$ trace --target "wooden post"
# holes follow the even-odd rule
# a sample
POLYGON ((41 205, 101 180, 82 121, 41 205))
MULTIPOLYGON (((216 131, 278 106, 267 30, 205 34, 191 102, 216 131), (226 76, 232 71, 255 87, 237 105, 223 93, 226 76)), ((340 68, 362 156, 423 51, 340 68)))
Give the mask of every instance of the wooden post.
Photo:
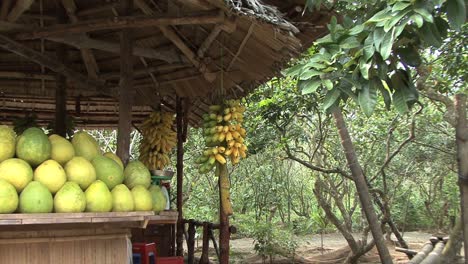
POLYGON ((183 214, 183 158, 184 154, 183 143, 183 130, 184 126, 183 122, 184 116, 182 100, 178 95, 176 101, 176 112, 177 134, 177 166, 177 203, 178 217, 176 237, 176 243, 177 247, 176 254, 178 256, 183 256, 183 235, 184 231, 183 214))
POLYGON ((209 264, 209 260, 208 256, 209 252, 209 242, 210 236, 209 229, 211 228, 208 222, 204 222, 203 225, 203 236, 202 249, 202 253, 200 259, 199 264, 209 264))
POLYGON ((224 204, 221 198, 223 196, 222 193, 223 186, 222 185, 222 180, 221 174, 228 174, 227 168, 226 164, 221 164, 217 163, 217 169, 219 170, 218 177, 218 182, 220 202, 219 211, 219 218, 220 224, 219 239, 220 254, 219 263, 222 264, 229 264, 229 244, 230 238, 229 221, 229 217, 223 205, 224 204))
MULTIPOLYGON (((121 38, 120 42, 121 48, 121 56, 120 63, 121 77, 119 91, 119 120, 118 125, 117 148, 117 154, 125 165, 129 162, 130 143, 130 136, 131 130, 133 94, 133 70, 132 49, 133 45, 131 33, 131 30, 127 29, 123 29, 121 33, 121 38)), ((133 0, 121 0, 122 15, 126 15, 131 13, 133 0)))
POLYGON ((187 246, 188 256, 188 264, 193 264, 194 262, 195 242, 195 236, 196 232, 194 220, 192 219, 190 219, 188 225, 189 223, 188 232, 187 246))
MULTIPOLYGON (((55 124, 54 133, 64 137, 66 136, 66 115, 67 117, 66 108, 66 79, 64 75, 57 73, 55 79, 56 84, 55 97, 55 124)), ((56 54, 58 61, 66 65, 66 46, 63 44, 59 44, 57 47, 56 54)), ((66 20, 64 15, 64 11, 59 4, 56 8, 57 17, 59 21, 62 22, 66 20)))
POLYGON ((463 230, 464 252, 465 258, 468 258, 468 188, 468 131, 467 108, 467 96, 464 94, 457 94, 455 98, 456 110, 456 141, 457 151, 458 173, 459 176, 458 181, 460 190, 461 198, 461 206, 462 216, 463 230))

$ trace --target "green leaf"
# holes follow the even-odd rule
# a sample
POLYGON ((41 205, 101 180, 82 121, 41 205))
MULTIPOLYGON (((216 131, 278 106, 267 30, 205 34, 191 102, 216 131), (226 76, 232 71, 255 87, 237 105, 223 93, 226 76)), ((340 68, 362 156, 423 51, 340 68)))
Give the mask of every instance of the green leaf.
POLYGON ((408 2, 399 1, 395 3, 392 7, 392 13, 394 13, 398 11, 400 11, 412 5, 410 4, 412 3, 408 2))
POLYGON ((312 80, 299 81, 298 86, 300 90, 301 88, 302 94, 303 95, 304 95, 312 93, 316 91, 319 86, 320 88, 321 82, 321 81, 317 79, 310 79, 312 80))
POLYGON ((315 43, 318 44, 324 45, 329 44, 335 43, 334 42, 330 34, 327 35, 321 38, 316 40, 315 43))
POLYGON ((423 26, 424 20, 423 22, 423 18, 422 16, 418 14, 415 14, 411 16, 411 20, 416 24, 418 28, 421 28, 423 26))
POLYGON ((378 89, 382 95, 385 105, 386 109, 389 110, 390 110, 392 99, 391 101, 391 96, 389 91, 384 87, 381 80, 377 78, 376 77, 377 81, 373 79, 374 84, 373 85, 378 88, 378 89))
POLYGON ((358 47, 361 45, 359 41, 354 37, 349 37, 342 42, 341 47, 344 49, 350 49, 358 47))
POLYGON ((303 71, 299 78, 301 80, 307 80, 311 78, 312 77, 318 76, 318 75, 322 74, 322 72, 311 69, 305 71, 303 71))
POLYGON ((364 43, 363 52, 363 57, 365 61, 367 61, 373 56, 375 51, 374 44, 373 35, 371 34, 369 34, 364 43))
POLYGON ((378 50, 380 49, 380 46, 386 34, 384 30, 382 30, 384 29, 379 27, 374 30, 373 37, 375 49, 378 50))
POLYGON ((430 12, 425 9, 426 8, 415 8, 414 11, 419 14, 423 17, 425 21, 432 23, 433 21, 433 17, 430 12))
POLYGON ((296 65, 287 69, 283 72, 283 75, 293 77, 295 77, 299 75, 303 72, 305 67, 304 66, 303 64, 300 64, 296 65))
POLYGON ((394 34, 395 28, 392 29, 392 30, 386 33, 382 41, 379 52, 381 55, 383 60, 386 60, 390 56, 392 49, 394 38, 394 34))
POLYGON ((394 16, 386 22, 384 27, 384 31, 387 32, 395 26, 404 16, 410 12, 410 10, 405 10, 398 13, 398 14, 394 16))
POLYGON ((331 80, 327 79, 325 80, 323 80, 323 84, 327 89, 328 90, 332 90, 333 88, 333 82, 331 80))
POLYGON ((420 56, 418 50, 413 47, 407 47, 403 48, 400 48, 396 50, 396 52, 400 57, 404 63, 408 64, 409 66, 418 67, 422 62, 422 60, 420 56))
POLYGON ((361 108, 367 117, 371 116, 374 110, 377 103, 377 91, 373 85, 372 87, 368 84, 364 84, 358 94, 358 101, 361 108))
POLYGON ((447 16, 450 23, 455 30, 460 30, 461 26, 465 23, 466 17, 466 5, 464 0, 448 0, 447 3, 447 16))
POLYGON ((434 24, 430 23, 424 23, 424 25, 419 29, 418 34, 426 43, 435 47, 440 47, 442 44, 442 39, 441 39, 438 31, 434 24))
POLYGON ((360 33, 364 30, 365 26, 364 24, 360 24, 354 27, 349 30, 349 35, 356 35, 360 33))
POLYGON ((378 12, 368 20, 367 19, 366 23, 374 23, 387 20, 387 19, 391 18, 390 12, 391 11, 387 8, 378 12))
POLYGON ((328 91, 323 100, 323 104, 322 106, 323 110, 327 110, 337 101, 341 94, 341 91, 336 87, 329 91, 328 91))
POLYGON ((371 62, 367 62, 362 58, 359 62, 360 72, 364 79, 368 80, 369 78, 369 70, 371 66, 371 62))
POLYGON ((394 105, 396 110, 401 114, 403 114, 407 113, 409 109, 406 100, 406 94, 404 91, 405 87, 403 87, 399 89, 396 89, 392 96, 393 105, 394 105))

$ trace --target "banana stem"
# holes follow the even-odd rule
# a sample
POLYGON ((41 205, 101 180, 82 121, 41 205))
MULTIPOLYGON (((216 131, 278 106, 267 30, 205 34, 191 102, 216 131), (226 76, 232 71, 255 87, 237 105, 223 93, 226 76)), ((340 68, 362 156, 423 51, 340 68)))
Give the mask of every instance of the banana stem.
POLYGON ((222 164, 218 162, 216 162, 216 174, 219 178, 220 197, 222 209, 224 213, 228 216, 232 215, 233 211, 231 202, 230 197, 230 185, 227 167, 227 164, 222 164))

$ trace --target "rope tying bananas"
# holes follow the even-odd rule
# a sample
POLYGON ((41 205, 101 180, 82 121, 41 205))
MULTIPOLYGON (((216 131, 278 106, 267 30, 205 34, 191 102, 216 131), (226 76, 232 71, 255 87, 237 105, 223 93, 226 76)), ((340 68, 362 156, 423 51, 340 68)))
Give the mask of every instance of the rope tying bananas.
POLYGON ((172 150, 176 145, 177 139, 176 133, 173 129, 174 115, 168 112, 154 112, 142 123, 141 130, 143 137, 140 147, 140 160, 146 165, 148 169, 156 170, 163 170, 170 162, 170 154, 172 150))
POLYGON ((197 159, 196 163, 200 164, 199 171, 201 173, 207 173, 215 167, 215 163, 225 164, 230 159, 232 164, 235 165, 239 163, 241 158, 246 158, 247 146, 243 143, 246 135, 246 130, 242 127, 243 115, 245 111, 245 107, 241 105, 239 100, 227 100, 221 105, 211 105, 209 108, 209 113, 203 115, 203 124, 206 147, 202 156, 197 159))

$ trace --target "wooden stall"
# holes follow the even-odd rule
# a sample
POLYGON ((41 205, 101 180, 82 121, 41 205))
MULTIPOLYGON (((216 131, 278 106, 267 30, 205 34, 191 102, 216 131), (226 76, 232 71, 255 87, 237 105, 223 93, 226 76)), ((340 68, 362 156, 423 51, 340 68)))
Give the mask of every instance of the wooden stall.
MULTIPOLYGON (((97 215, 87 214, 61 215, 0 215, 0 263, 124 263, 129 255, 125 249, 131 228, 147 228, 134 231, 134 240, 147 241, 159 240, 159 244, 168 244, 167 254, 183 255, 183 144, 187 137, 187 125, 198 126, 209 106, 220 93, 226 98, 240 98, 281 71, 293 58, 298 56, 313 40, 324 35, 331 15, 329 11, 304 12, 304 0, 158 0, 23 0, 11 1, 3 0, 0 5, 0 124, 12 125, 18 118, 32 117, 38 126, 52 126, 55 132, 64 135, 69 120, 79 129, 118 129, 118 154, 125 164, 129 158, 129 139, 131 130, 138 127, 155 108, 177 113, 177 213, 155 216, 144 213, 97 215), (167 226, 162 237, 170 239, 164 242, 154 234, 160 232, 152 225, 167 226), (9 260, 16 254, 22 259, 9 260)), ((227 216, 220 215, 220 241, 221 263, 227 263, 229 252, 229 225, 227 216)))

